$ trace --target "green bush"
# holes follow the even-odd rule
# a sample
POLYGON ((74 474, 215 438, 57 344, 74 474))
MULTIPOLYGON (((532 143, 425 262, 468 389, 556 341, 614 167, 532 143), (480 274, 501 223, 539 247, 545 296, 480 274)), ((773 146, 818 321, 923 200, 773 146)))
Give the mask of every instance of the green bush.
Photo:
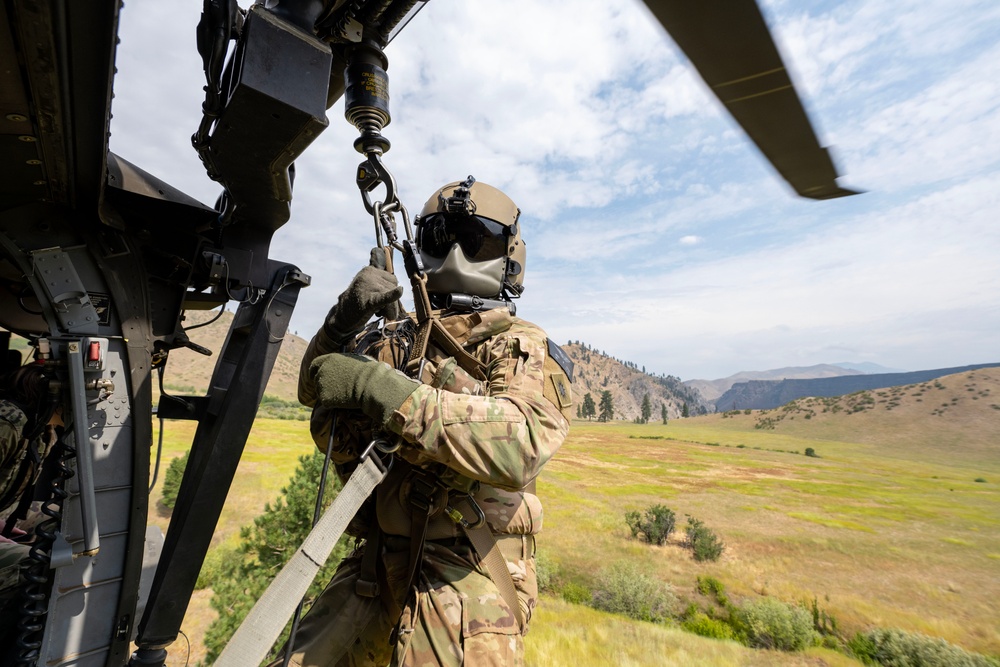
POLYGON ((857 658, 870 665, 879 665, 883 667, 998 667, 1000 661, 978 654, 968 652, 941 639, 895 629, 875 629, 864 633, 860 633, 848 642, 848 647, 857 658))
POLYGON ((176 502, 180 486, 189 457, 190 452, 186 451, 183 455, 172 460, 169 465, 164 475, 162 490, 162 496, 161 503, 166 507, 172 509, 176 502))
POLYGON ((723 640, 736 640, 737 636, 733 628, 724 621, 710 617, 704 613, 698 612, 691 616, 682 623, 682 628, 687 631, 705 637, 723 640))
POLYGON ((226 562, 235 557, 240 558, 233 549, 218 546, 209 549, 200 571, 198 577, 195 587, 196 591, 211 588, 216 580, 221 574, 226 562))
POLYGON ((560 569, 558 563, 549 558, 547 552, 539 550, 536 554, 536 575, 538 590, 541 592, 555 592, 560 569))
POLYGON ((738 624, 745 633, 748 645, 760 648, 794 651, 801 650, 813 644, 819 637, 814 630, 811 616, 808 611, 800 607, 789 605, 773 598, 766 597, 748 603, 740 608, 737 615, 738 624))
POLYGON ((666 542, 676 525, 676 514, 664 505, 655 505, 646 509, 644 515, 635 510, 627 512, 625 516, 626 522, 629 527, 633 538, 641 536, 643 540, 651 544, 662 545, 666 542))
POLYGON ((561 588, 561 596, 564 601, 574 604, 588 604, 592 602, 593 595, 589 588, 581 584, 574 582, 569 582, 561 588))
POLYGON ((987 481, 985 478, 979 477, 974 480, 977 483, 986 483, 987 481))
POLYGON ((804 455, 808 457, 811 457, 820 458, 816 453, 814 449, 815 448, 807 447, 805 450, 804 455))
POLYGON ((700 562, 705 561, 717 561, 724 550, 724 544, 716 534, 699 520, 688 516, 688 524, 685 530, 686 535, 685 546, 692 549, 695 560, 700 562))
POLYGON ((713 577, 708 576, 704 577, 697 577, 697 588, 698 592, 707 597, 712 597, 718 605, 727 609, 730 605, 729 599, 725 592, 724 585, 719 581, 713 577))
POLYGON ((619 561, 599 572, 597 586, 592 598, 592 605, 599 610, 624 615, 637 620, 656 622, 662 622, 675 613, 678 601, 670 586, 641 572, 634 563, 627 561, 619 561))
POLYGON ((839 633, 838 624, 835 617, 826 611, 820 608, 816 597, 814 597, 810 606, 813 622, 814 629, 825 638, 837 637, 839 633))

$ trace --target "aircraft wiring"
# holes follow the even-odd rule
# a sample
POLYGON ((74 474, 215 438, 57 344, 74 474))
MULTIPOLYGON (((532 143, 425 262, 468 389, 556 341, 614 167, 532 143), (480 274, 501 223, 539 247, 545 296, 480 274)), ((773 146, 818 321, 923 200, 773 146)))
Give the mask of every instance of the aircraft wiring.
POLYGON ((27 313, 33 315, 44 315, 44 312, 40 310, 36 311, 32 310, 25 305, 24 300, 25 296, 36 296, 30 286, 26 286, 18 293, 17 301, 20 308, 27 313))
MULTIPOLYGON (((165 419, 158 414, 159 420, 158 442, 153 475, 147 494, 151 493, 156 484, 161 463, 161 459, 165 426, 165 419)), ((182 398, 168 394, 165 390, 163 382, 165 363, 156 368, 158 376, 158 383, 161 397, 166 396, 171 399, 183 402, 187 404, 182 398)))
POLYGON ((243 299, 238 299, 229 291, 230 271, 229 261, 223 260, 225 266, 226 272, 225 289, 227 297, 231 300, 241 304, 246 303, 254 305, 259 302, 266 290, 259 288, 254 288, 252 282, 248 280, 247 293, 247 297, 243 299))
POLYGON ((203 327, 210 325, 217 321, 222 315, 225 311, 225 304, 222 304, 221 308, 217 314, 211 319, 203 323, 192 325, 188 327, 181 329, 186 332, 203 327))
POLYGON ((190 640, 186 634, 183 630, 178 629, 178 633, 185 639, 187 646, 187 651, 185 660, 184 667, 188 667, 191 653, 191 644, 190 640))

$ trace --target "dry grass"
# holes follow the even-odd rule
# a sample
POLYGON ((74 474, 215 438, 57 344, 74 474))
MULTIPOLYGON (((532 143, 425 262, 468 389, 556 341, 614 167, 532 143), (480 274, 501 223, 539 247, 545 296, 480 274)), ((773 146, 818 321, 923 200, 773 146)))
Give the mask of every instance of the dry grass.
POLYGON ((727 667, 769 665, 785 667, 829 665, 833 667, 845 667, 859 663, 829 651, 817 650, 801 654, 753 650, 732 641, 720 641, 702 638, 674 627, 633 621, 553 598, 542 599, 526 640, 526 664, 535 667, 605 667, 610 665, 628 667, 727 667))
POLYGON ((870 625, 895 626, 939 636, 971 650, 1000 653, 1000 594, 995 555, 1000 552, 1000 493, 996 484, 975 483, 965 461, 958 467, 918 453, 929 448, 917 445, 911 459, 889 458, 861 443, 810 440, 799 435, 736 429, 716 416, 652 425, 575 423, 570 438, 543 474, 538 488, 548 514, 540 548, 561 565, 565 578, 589 586, 592 572, 611 559, 636 559, 691 598, 697 575, 717 576, 736 597, 770 594, 791 602, 819 599, 821 606, 834 614, 846 631, 854 631, 870 625), (722 536, 728 548, 718 564, 697 564, 678 546, 651 548, 629 538, 623 513, 662 502, 678 513, 680 527, 685 513, 702 519, 722 536), (812 445, 824 458, 813 458, 772 450, 801 451, 812 445))
MULTIPOLYGON (((291 477, 301 455, 312 453, 314 446, 308 434, 308 426, 301 422, 278 420, 257 420, 254 424, 213 539, 213 549, 231 549, 236 547, 241 526, 248 524, 263 510, 265 504, 275 499, 291 477)), ((190 654, 183 636, 171 646, 167 667, 194 665, 206 655, 202 639, 205 632, 217 613, 210 607, 211 589, 195 591, 182 624, 182 630, 190 643, 190 654)), ((163 476, 171 460, 182 455, 190 446, 197 423, 168 421, 165 428, 161 466, 158 481, 150 497, 150 524, 159 526, 165 532, 169 530, 169 511, 160 504, 163 476)), ((154 421, 154 444, 157 438, 160 421, 154 421)))
MULTIPOLYGON (((567 442, 538 481, 547 516, 539 548, 560 567, 562 580, 590 586, 595 572, 613 560, 632 559, 674 586, 680 597, 704 602, 694 590, 697 576, 710 575, 722 581, 735 600, 765 594, 792 602, 818 599, 821 607, 835 616, 846 634, 869 626, 896 627, 938 636, 974 651, 1000 654, 1000 578, 1000 457, 981 438, 999 427, 988 402, 961 400, 943 414, 920 413, 923 394, 880 414, 898 426, 885 426, 876 411, 852 415, 819 413, 811 419, 784 420, 773 431, 753 429, 756 413, 724 419, 719 415, 650 425, 575 423, 567 442), (701 519, 722 537, 728 548, 718 563, 699 564, 674 540, 662 547, 650 547, 628 538, 624 512, 663 502, 677 513, 681 529, 686 513, 701 519), (812 446, 822 459, 793 454, 812 446)), ((548 598, 542 601, 527 641, 528 664, 535 665, 857 665, 839 654, 817 649, 794 655, 757 652, 736 644, 700 638, 674 628, 634 622, 548 598)), ((304 422, 257 420, 215 538, 215 548, 235 547, 239 526, 249 522, 289 479, 299 456, 313 449, 304 422)), ((199 591, 192 600, 183 628, 192 641, 191 665, 204 655, 199 638, 214 615, 208 605, 209 591, 199 591)), ((194 434, 194 423, 170 422, 167 426, 161 477, 170 459, 183 453, 194 434)), ((953 392, 974 380, 982 393, 1000 372, 985 377, 943 379, 937 392, 953 392)), ((168 665, 182 665, 186 647, 178 640, 168 665)), ((169 530, 165 515, 152 521, 169 530)))

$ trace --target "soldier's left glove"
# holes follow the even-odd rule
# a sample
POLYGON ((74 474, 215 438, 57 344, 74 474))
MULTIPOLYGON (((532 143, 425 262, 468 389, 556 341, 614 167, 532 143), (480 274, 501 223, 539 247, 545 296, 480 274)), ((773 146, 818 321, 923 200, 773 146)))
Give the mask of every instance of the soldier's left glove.
POLYGON ((324 324, 324 331, 331 341, 341 344, 347 341, 363 328, 373 315, 381 313, 389 319, 397 319, 401 317, 402 308, 397 304, 403 292, 403 287, 399 285, 395 275, 387 271, 384 250, 380 248, 373 248, 370 257, 370 265, 365 267, 354 277, 346 290, 339 296, 338 301, 329 312, 324 324))
POLYGON ((316 358, 310 366, 310 373, 318 389, 318 403, 325 407, 335 409, 359 409, 379 426, 387 429, 391 416, 421 384, 387 365, 365 356, 355 354, 333 353, 316 358))

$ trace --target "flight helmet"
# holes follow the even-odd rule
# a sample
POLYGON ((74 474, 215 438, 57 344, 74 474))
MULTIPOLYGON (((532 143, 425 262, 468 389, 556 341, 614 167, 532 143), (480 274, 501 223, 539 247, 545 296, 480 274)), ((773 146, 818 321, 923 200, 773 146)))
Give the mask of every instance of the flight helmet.
POLYGON ((427 277, 427 291, 433 294, 464 294, 486 298, 510 300, 522 293, 526 254, 518 223, 520 211, 511 199, 501 191, 470 176, 465 181, 449 183, 435 192, 428 200, 416 220, 416 239, 427 277))

